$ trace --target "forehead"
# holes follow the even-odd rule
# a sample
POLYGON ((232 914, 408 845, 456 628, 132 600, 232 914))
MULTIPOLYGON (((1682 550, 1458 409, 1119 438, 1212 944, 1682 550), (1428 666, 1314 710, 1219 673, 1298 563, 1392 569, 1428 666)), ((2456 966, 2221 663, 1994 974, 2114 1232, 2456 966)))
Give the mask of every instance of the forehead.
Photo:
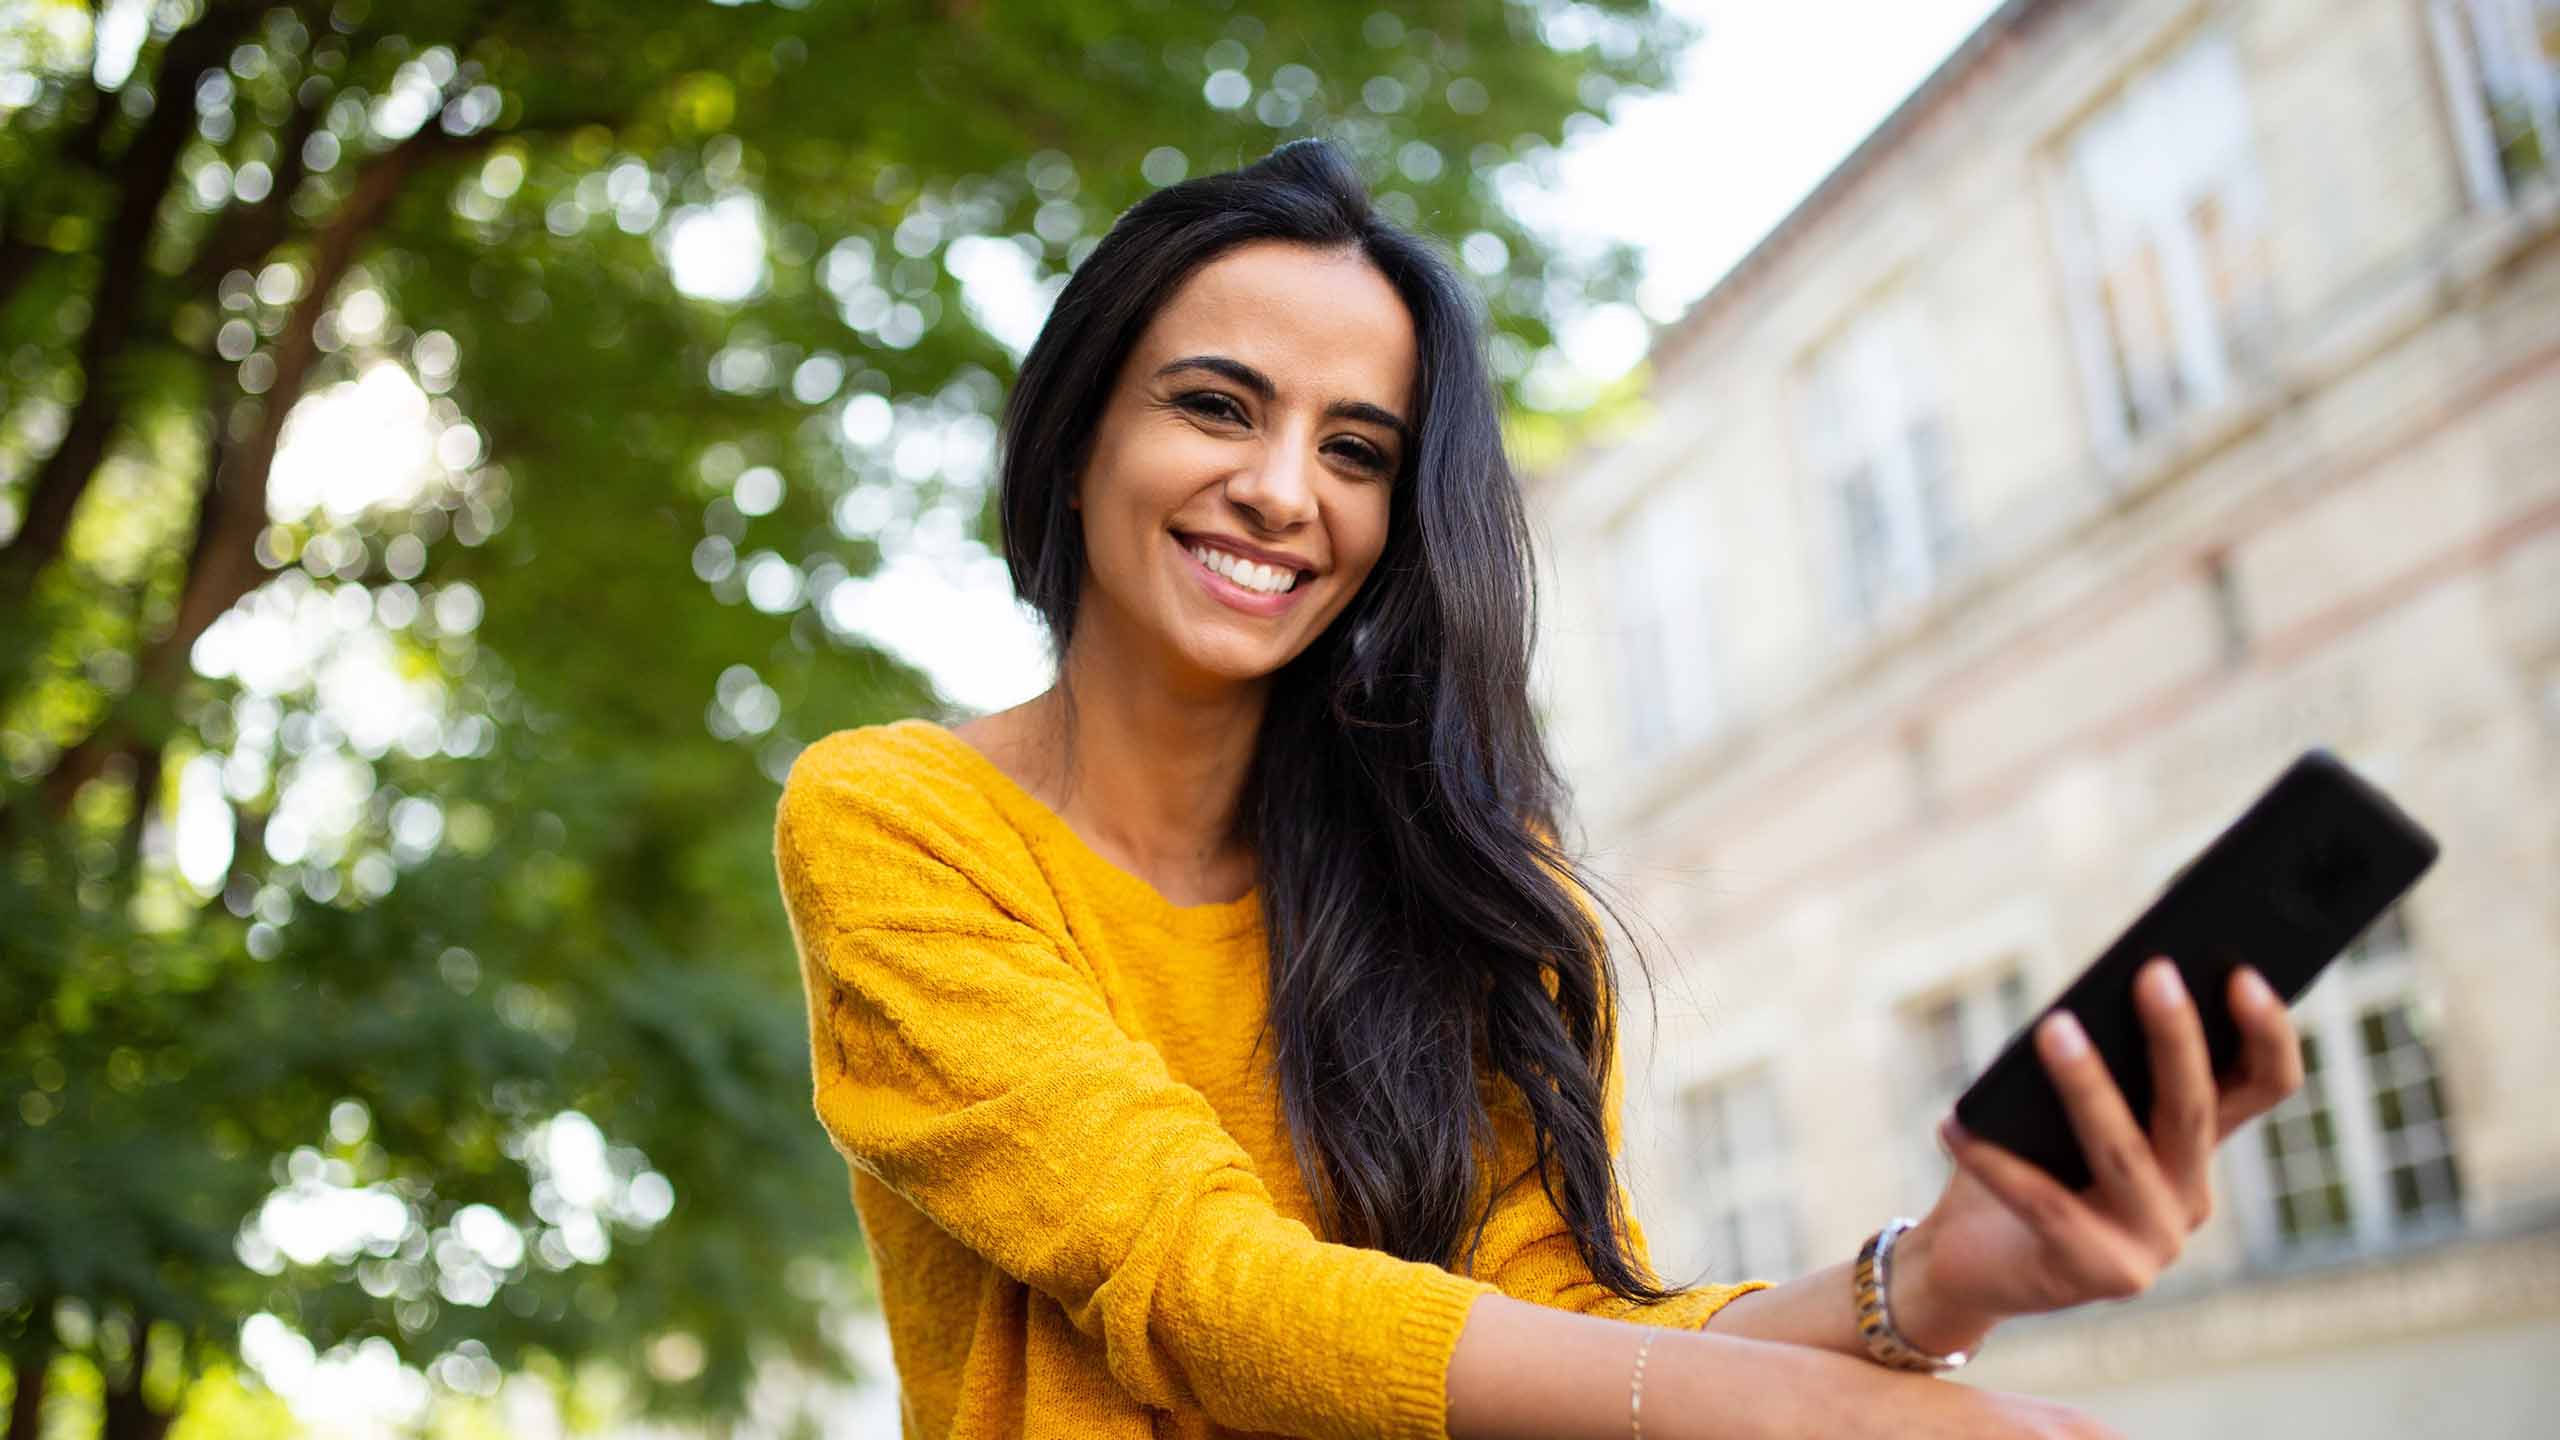
POLYGON ((1260 241, 1237 247, 1205 265, 1182 283, 1153 318, 1132 356, 1142 377, 1174 357, 1217 353, 1243 361, 1270 376, 1285 394, 1302 391, 1313 400, 1362 399, 1407 415, 1418 349, 1411 316, 1387 279, 1357 250, 1322 250, 1286 242, 1260 241))

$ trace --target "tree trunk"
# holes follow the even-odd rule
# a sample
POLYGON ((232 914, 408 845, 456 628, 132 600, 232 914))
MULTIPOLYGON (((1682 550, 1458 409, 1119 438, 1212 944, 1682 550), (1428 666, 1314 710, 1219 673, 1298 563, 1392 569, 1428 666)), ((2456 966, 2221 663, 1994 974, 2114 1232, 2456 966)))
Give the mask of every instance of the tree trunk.
POLYGON ((137 1305, 130 1315, 130 1341, 123 1366, 104 1375, 102 1440, 163 1440, 174 1416, 154 1408, 144 1392, 155 1322, 150 1311, 137 1305))
POLYGON ((14 1387, 4 1440, 38 1440, 41 1430, 42 1410, 51 1353, 50 1347, 39 1345, 12 1354, 10 1358, 14 1387))
POLYGON ((140 1391, 141 1368, 138 1358, 133 1374, 124 1384, 109 1388, 104 1394, 102 1440, 163 1440, 172 1422, 173 1416, 154 1410, 140 1391))

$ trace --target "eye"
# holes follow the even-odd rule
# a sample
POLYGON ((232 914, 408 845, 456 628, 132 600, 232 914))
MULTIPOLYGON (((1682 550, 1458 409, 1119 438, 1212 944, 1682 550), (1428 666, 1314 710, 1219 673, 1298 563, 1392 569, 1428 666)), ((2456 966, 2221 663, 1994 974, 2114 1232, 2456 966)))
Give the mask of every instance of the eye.
POLYGON ((1247 418, 1232 397, 1218 391, 1197 391, 1178 396, 1176 402, 1182 408, 1204 417, 1232 423, 1244 423, 1247 418))
POLYGON ((1341 447, 1340 453, 1362 468, 1382 474, 1391 473, 1394 467, 1386 454, 1376 446, 1365 440, 1347 436, 1335 442, 1341 447))
MULTIPOLYGON (((1248 425, 1252 422, 1237 400, 1223 391, 1204 390, 1183 393, 1172 398, 1174 406, 1201 418, 1229 425, 1248 425)), ((1355 435, 1343 435, 1335 438, 1326 448, 1361 469, 1380 475, 1392 475, 1396 467, 1391 457, 1374 443, 1355 435)))

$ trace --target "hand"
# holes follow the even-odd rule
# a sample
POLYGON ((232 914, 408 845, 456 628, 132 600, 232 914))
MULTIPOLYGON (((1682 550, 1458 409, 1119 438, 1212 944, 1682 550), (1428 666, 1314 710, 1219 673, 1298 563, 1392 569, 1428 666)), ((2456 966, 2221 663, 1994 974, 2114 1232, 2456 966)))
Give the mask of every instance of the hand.
POLYGON ((2282 999, 2248 966, 2232 972, 2229 1006, 2242 1038, 2241 1069, 2226 1088, 2215 1081, 2198 1011, 2166 958, 2146 963, 2135 986, 2157 1093, 2146 1133, 2075 1019, 2060 1011, 2040 1024, 2034 1040, 2093 1170, 2094 1184, 2074 1194, 2033 1163, 1966 1131, 1949 1115, 1939 1133, 1959 1168, 1935 1206, 1896 1246, 1892 1294, 1896 1324, 1913 1344, 1936 1351, 1969 1348, 2003 1318, 2141 1294, 2180 1254, 2184 1241, 2211 1213, 2210 1161, 2214 1148, 2235 1129, 2294 1094, 2304 1080, 2300 1046, 2282 999))

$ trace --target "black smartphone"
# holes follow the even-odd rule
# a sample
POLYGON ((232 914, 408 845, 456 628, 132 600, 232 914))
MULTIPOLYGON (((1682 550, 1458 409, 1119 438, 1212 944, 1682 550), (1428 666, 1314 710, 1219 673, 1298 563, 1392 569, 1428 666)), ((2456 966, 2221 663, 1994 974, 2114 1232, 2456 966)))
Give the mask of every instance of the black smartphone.
POLYGON ((1955 1115, 1965 1128, 2036 1163, 2071 1190, 2089 1186, 2092 1171, 2033 1044, 2034 1027, 2057 1008, 2073 1012, 2114 1077, 2135 1116, 2147 1127, 2154 1096, 2147 1037, 2132 994, 2137 970, 2154 955, 2170 957, 2197 1005, 2217 1076, 2234 1070, 2241 1041, 2226 1000, 2230 973, 2241 964, 2253 965, 2288 1003, 2414 884, 2440 853, 2436 840, 2391 800, 2323 748, 2312 748, 2291 764, 2255 802, 2170 881, 2156 901, 2051 1004, 2017 1033, 1956 1102, 1955 1115))

